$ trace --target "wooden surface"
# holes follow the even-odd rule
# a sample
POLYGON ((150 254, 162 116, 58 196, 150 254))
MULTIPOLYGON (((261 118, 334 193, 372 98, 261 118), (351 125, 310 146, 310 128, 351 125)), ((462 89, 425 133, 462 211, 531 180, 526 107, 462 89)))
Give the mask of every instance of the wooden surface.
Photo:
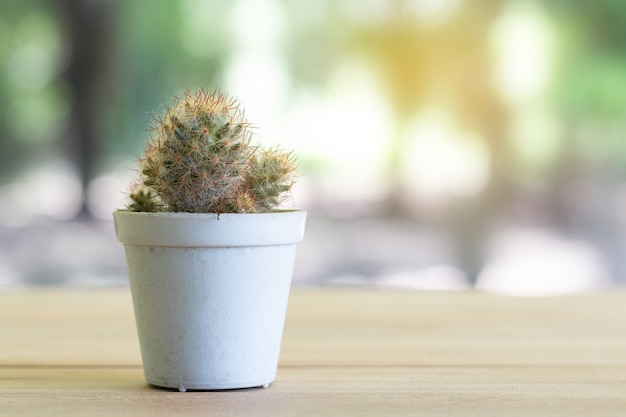
POLYGON ((144 382, 129 290, 112 290, 46 290, 0 293, 0 416, 158 416, 162 415, 279 416, 419 415, 484 416, 626 416, 626 291, 555 298, 507 298, 475 293, 432 293, 345 289, 292 291, 277 381, 268 389, 181 393, 154 388, 144 382))

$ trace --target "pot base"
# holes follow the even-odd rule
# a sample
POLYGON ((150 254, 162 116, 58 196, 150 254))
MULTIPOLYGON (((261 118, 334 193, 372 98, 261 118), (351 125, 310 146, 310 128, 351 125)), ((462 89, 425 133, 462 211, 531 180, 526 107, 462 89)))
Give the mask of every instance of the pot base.
POLYGON ((223 383, 224 384, 216 383, 192 383, 188 384, 180 383, 169 383, 166 381, 157 381, 146 378, 147 382, 151 385, 158 388, 173 389, 180 391, 178 392, 195 391, 214 391, 235 390, 242 389, 261 388, 268 389, 274 379, 269 381, 261 382, 223 383))

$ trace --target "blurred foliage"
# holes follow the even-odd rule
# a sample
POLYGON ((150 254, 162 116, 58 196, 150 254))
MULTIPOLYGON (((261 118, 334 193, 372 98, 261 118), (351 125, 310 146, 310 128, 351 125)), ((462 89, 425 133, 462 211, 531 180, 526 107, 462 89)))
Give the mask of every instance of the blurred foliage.
MULTIPOLYGON (((286 16, 285 34, 281 48, 291 80, 290 88, 309 87, 326 88, 328 74, 344 57, 356 54, 368 55, 383 81, 390 101, 400 122, 429 98, 433 90, 450 92, 468 124, 479 130, 488 130, 502 118, 500 105, 488 85, 489 61, 488 39, 490 25, 506 2, 461 1, 458 8, 445 23, 434 25, 407 17, 409 1, 395 0, 386 3, 394 19, 375 21, 355 18, 360 9, 383 2, 283 0, 280 4, 286 16)), ((104 159, 111 155, 137 153, 152 110, 162 97, 182 93, 185 86, 224 86, 224 65, 237 49, 231 16, 235 1, 163 0, 157 5, 143 1, 116 2, 105 1, 114 16, 100 89, 97 125, 99 156, 104 159)), ((75 96, 64 81, 63 74, 71 53, 65 41, 64 21, 55 2, 43 0, 0 2, 0 61, 4 63, 0 78, 0 175, 5 175, 34 160, 62 150, 60 145, 75 96)), ((615 0, 585 1, 541 1, 558 31, 560 45, 551 90, 551 101, 570 132, 585 123, 612 123, 621 134, 625 133, 626 97, 626 2, 615 0)), ((626 141, 622 141, 606 151, 612 156, 619 155, 626 161, 626 141)), ((494 149, 499 146, 498 128, 484 136, 494 149)), ((602 129, 591 135, 577 135, 579 141, 598 141, 602 129)), ((396 142, 396 152, 402 152, 402 142, 396 142)))
POLYGON ((68 111, 70 98, 69 93, 58 77, 63 68, 64 54, 61 36, 62 29, 59 23, 54 17, 54 4, 43 0, 31 0, 18 3, 0 2, 0 61, 3 65, 0 74, 0 174, 5 174, 31 162, 37 156, 52 151, 63 129, 63 123, 68 111))
MULTIPOLYGON (((220 88, 240 98, 248 111, 255 106, 288 127, 278 133, 295 137, 311 200, 321 209, 348 207, 341 215, 351 215, 367 208, 439 223, 457 247, 460 266, 473 280, 481 269, 490 232, 506 221, 547 225, 583 235, 611 256, 617 276, 626 276, 620 225, 625 225, 626 127, 626 1, 620 0, 173 0, 148 1, 80 0, 19 0, 0 3, 0 187, 33 165, 52 158, 70 160, 80 173, 81 191, 71 194, 85 206, 88 182, 126 157, 140 153, 149 124, 163 97, 182 95, 186 86, 220 88), (80 33, 89 29, 76 23, 77 16, 90 10, 104 43, 80 33), (257 101, 253 106, 238 95, 256 87, 257 101), (240 92, 230 90, 236 77, 244 78, 240 92)), ((107 185, 95 204, 114 199, 121 186, 111 178, 99 179, 107 185)), ((45 186, 43 202, 66 185, 57 188, 45 186)))
POLYGON ((145 2, 115 2, 110 5, 115 8, 115 24, 113 45, 114 63, 109 84, 112 88, 102 125, 103 138, 115 138, 108 148, 109 152, 137 151, 152 115, 145 112, 158 110, 154 105, 170 94, 181 94, 186 86, 219 84, 220 68, 229 45, 226 41, 225 21, 223 17, 227 2, 206 2, 214 9, 207 13, 208 20, 204 20, 207 30, 201 34, 193 32, 206 30, 204 26, 184 21, 183 13, 193 17, 193 2, 163 1, 156 7, 147 6, 145 2), (186 42, 199 43, 203 53, 193 55, 182 45, 186 42), (136 115, 146 114, 143 118, 136 115))
POLYGON ((621 171, 626 172, 626 107, 626 49, 626 3, 618 0, 605 0, 590 2, 578 0, 550 3, 550 9, 560 35, 561 47, 556 76, 553 85, 553 95, 555 107, 571 132, 578 128, 582 133, 569 139, 583 159, 589 154, 593 156, 600 154, 603 161, 614 162, 621 171))

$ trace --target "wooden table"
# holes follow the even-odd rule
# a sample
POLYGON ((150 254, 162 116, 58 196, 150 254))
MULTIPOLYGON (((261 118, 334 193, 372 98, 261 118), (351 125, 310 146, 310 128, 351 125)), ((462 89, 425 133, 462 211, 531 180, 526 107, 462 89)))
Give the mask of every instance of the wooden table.
POLYGON ((129 290, 76 290, 66 289, 0 293, 0 416, 158 416, 162 415, 269 416, 293 415, 304 416, 394 415, 525 416, 626 416, 626 291, 551 298, 510 298, 474 293, 432 293, 353 289, 301 289, 292 291, 277 381, 268 389, 252 389, 221 392, 177 392, 153 388, 144 382, 129 290))

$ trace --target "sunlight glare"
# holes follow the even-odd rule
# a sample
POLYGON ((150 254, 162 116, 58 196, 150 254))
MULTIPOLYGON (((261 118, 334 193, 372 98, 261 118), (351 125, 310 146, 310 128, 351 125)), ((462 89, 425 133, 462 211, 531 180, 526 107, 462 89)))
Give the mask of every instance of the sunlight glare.
POLYGON ((510 295, 529 296, 545 296, 600 289, 609 285, 611 275, 604 257, 592 244, 582 241, 565 239, 557 235, 553 231, 540 229, 532 230, 517 229, 503 232, 493 244, 494 249, 491 259, 479 276, 476 285, 476 289, 510 295))
POLYGON ((437 26, 448 20, 458 8, 462 0, 409 0, 407 3, 409 9, 417 18, 419 22, 431 27, 437 26))
POLYGON ((126 160, 120 162, 111 169, 93 179, 89 184, 87 190, 87 206, 90 212, 95 218, 103 220, 111 220, 111 214, 114 210, 123 208, 128 203, 129 185, 135 181, 134 174, 134 169, 135 161, 126 160))
POLYGON ((406 145, 403 164, 404 176, 410 190, 422 198, 437 200, 455 196, 459 197, 476 195, 482 191, 486 185, 489 175, 489 156, 484 144, 478 137, 469 133, 461 132, 456 128, 449 114, 442 110, 433 108, 418 115, 406 132, 406 145))
POLYGON ((13 226, 24 224, 37 217, 46 217, 56 220, 67 220, 73 218, 80 209, 82 201, 82 192, 78 175, 75 169, 67 163, 53 161, 36 168, 34 167, 17 178, 10 186, 0 190, 0 212, 6 225, 13 226))
POLYGON ((380 197, 387 188, 387 159, 393 128, 393 114, 388 102, 385 98, 379 81, 366 63, 355 58, 340 66, 331 76, 329 88, 325 91, 319 90, 301 91, 297 95, 288 118, 292 123, 286 136, 291 137, 298 152, 324 164, 324 169, 319 172, 321 182, 324 189, 344 200, 380 197))
POLYGON ((524 101, 535 98, 544 92, 550 80, 554 47, 554 35, 552 25, 541 6, 535 2, 517 1, 511 3, 505 10, 504 14, 495 21, 491 29, 491 43, 495 57, 495 81, 498 89, 504 98, 512 102, 524 101))

